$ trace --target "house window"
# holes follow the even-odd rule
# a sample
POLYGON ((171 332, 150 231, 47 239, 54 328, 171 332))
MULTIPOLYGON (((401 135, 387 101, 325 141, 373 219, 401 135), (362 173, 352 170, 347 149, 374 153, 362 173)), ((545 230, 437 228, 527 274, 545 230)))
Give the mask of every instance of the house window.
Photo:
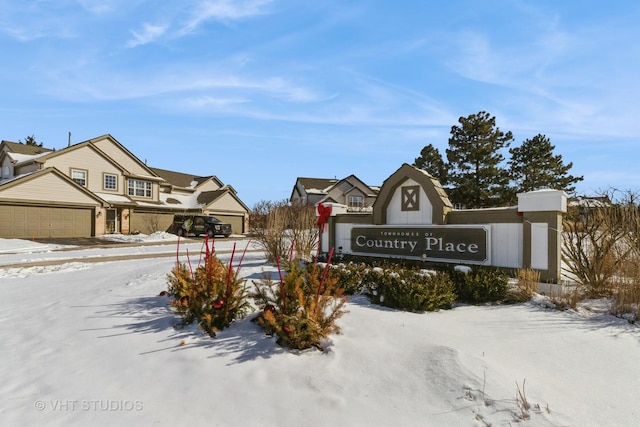
POLYGON ((86 186, 87 178, 87 171, 85 170, 72 169, 71 172, 71 179, 77 183, 78 184, 84 187, 86 186))
POLYGON ((148 181, 129 179, 128 182, 128 195, 132 196, 141 197, 145 197, 150 198, 152 197, 151 192, 152 184, 148 181))
POLYGON ((103 182, 104 189, 109 190, 117 190, 117 176, 112 174, 105 174, 104 177, 104 184, 103 182))
POLYGON ((363 208, 364 205, 364 201, 362 196, 348 196, 348 207, 351 208, 363 208))

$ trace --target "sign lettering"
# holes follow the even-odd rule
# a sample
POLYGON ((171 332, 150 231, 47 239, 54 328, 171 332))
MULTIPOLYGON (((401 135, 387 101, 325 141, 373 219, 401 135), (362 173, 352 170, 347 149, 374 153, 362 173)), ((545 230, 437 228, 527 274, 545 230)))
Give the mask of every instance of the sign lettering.
POLYGON ((354 227, 351 231, 351 249, 353 253, 384 256, 393 256, 442 262, 466 262, 480 264, 489 264, 489 230, 487 226, 424 226, 390 227, 383 226, 381 227, 354 227))

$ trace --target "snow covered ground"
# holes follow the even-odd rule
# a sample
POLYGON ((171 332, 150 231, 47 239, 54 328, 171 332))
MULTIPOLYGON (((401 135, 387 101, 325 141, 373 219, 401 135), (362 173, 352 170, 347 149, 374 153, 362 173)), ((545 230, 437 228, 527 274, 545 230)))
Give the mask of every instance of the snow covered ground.
MULTIPOLYGON (((0 331, 0 426, 179 426, 518 426, 637 426, 640 415, 637 393, 640 383, 640 328, 608 314, 604 301, 589 301, 577 311, 556 311, 545 308, 541 297, 524 304, 505 306, 461 306, 451 310, 422 314, 406 313, 372 305, 362 296, 351 297, 347 313, 339 321, 342 333, 331 336, 326 351, 290 352, 280 347, 247 317, 211 339, 193 327, 177 328, 179 320, 159 292, 167 288, 166 277, 176 261, 174 235, 121 237, 147 243, 139 246, 110 245, 102 248, 59 248, 22 240, 0 239, 0 331), (54 265, 16 266, 22 263, 55 261, 54 265), (524 411, 517 390, 523 393, 529 409, 524 411), (116 256, 123 256, 125 260, 110 261, 116 256)), ((249 250, 240 270, 248 280, 257 279, 265 272, 275 272, 259 251, 249 250)), ((218 239, 215 245, 221 259, 228 261, 235 243, 237 255, 253 242, 218 239)), ((202 243, 181 244, 196 264, 202 243)))

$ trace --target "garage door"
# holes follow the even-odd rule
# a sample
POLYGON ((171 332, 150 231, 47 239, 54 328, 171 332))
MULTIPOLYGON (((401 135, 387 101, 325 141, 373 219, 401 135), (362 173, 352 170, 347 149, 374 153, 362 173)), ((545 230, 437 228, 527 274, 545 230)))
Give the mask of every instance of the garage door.
POLYGON ((233 234, 241 234, 245 232, 244 227, 244 217, 240 216, 222 215, 212 214, 223 222, 231 224, 233 234))
POLYGON ((16 206, 0 206, 0 238, 26 238, 61 237, 92 237, 92 229, 93 209, 50 207, 16 206))

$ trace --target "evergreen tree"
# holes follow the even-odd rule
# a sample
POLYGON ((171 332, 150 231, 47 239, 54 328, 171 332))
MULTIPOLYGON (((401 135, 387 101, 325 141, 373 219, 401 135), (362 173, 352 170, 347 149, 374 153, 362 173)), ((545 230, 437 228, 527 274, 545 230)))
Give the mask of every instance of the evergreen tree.
POLYGON ((43 145, 42 143, 38 143, 35 138, 34 135, 30 135, 32 136, 27 136, 24 143, 20 140, 19 139, 19 143, 33 146, 42 147, 43 145))
POLYGON ((577 177, 568 174, 574 163, 563 164, 562 155, 552 155, 555 147, 545 135, 539 134, 524 141, 520 147, 514 147, 509 150, 511 157, 509 161, 510 175, 517 192, 524 192, 544 188, 549 188, 561 190, 571 193, 575 191, 573 184, 583 180, 583 176, 577 177))
POLYGON ((451 199, 454 204, 461 204, 468 208, 493 207, 500 205, 509 191, 509 178, 508 171, 500 165, 505 157, 499 152, 504 148, 508 148, 513 138, 511 131, 504 133, 496 125, 495 118, 483 110, 478 113, 459 118, 459 125, 451 127, 451 136, 449 140, 449 147, 446 151, 449 167, 449 183, 453 188, 451 192, 451 199))
POLYGON ((413 166, 417 167, 427 172, 438 179, 444 186, 448 180, 448 169, 439 150, 431 144, 429 144, 422 149, 419 157, 414 160, 413 166))

